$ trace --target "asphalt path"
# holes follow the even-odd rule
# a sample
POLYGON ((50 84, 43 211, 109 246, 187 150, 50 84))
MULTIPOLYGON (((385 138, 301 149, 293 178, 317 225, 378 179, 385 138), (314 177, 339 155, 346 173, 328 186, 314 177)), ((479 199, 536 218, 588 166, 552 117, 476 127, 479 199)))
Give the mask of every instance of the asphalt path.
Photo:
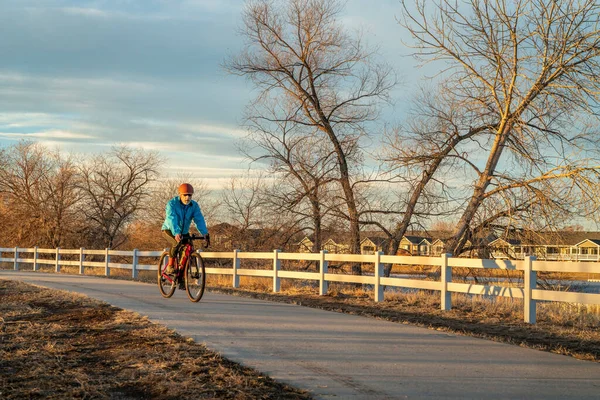
POLYGON ((318 399, 596 399, 600 396, 600 364, 535 350, 396 323, 293 305, 207 292, 200 303, 190 303, 184 291, 178 290, 171 299, 162 299, 156 286, 146 283, 87 276, 1 270, 0 279, 18 280, 46 287, 80 293, 146 316, 154 322, 165 325, 232 360, 254 368, 278 380, 309 391, 318 399))

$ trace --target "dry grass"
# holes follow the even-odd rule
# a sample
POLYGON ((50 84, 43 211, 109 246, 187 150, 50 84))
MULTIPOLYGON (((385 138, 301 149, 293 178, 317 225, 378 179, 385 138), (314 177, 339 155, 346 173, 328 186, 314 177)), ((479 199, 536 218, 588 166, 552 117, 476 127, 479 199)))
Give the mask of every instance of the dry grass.
POLYGON ((80 295, 37 287, 20 282, 0 280, 0 399, 42 398, 47 399, 82 398, 105 399, 189 399, 208 398, 231 399, 309 399, 307 393, 277 382, 258 372, 229 361, 200 345, 138 315, 80 295))

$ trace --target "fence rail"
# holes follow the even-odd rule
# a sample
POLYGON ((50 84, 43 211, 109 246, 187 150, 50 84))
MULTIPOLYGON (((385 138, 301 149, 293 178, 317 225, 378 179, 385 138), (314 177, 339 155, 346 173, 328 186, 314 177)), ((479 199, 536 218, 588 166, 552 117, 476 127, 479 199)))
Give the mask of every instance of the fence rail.
MULTIPOLYGON (((231 267, 206 267, 206 274, 227 275, 232 276, 232 286, 237 289, 240 285, 240 276, 273 278, 273 292, 280 292, 280 279, 294 279, 319 281, 319 295, 327 294, 329 282, 353 283, 372 285, 376 303, 384 300, 384 287, 431 290, 440 292, 442 310, 451 310, 451 293, 459 293, 523 299, 525 322, 534 324, 536 320, 536 306, 538 301, 550 301, 600 305, 600 294, 594 294, 547 290, 537 288, 537 272, 559 272, 600 274, 600 265, 596 262, 567 262, 536 261, 534 257, 527 257, 523 260, 500 260, 453 258, 448 254, 443 254, 439 257, 384 256, 381 252, 368 255, 330 254, 325 251, 318 253, 284 253, 279 250, 271 252, 242 252, 235 250, 227 252, 199 252, 205 260, 218 259, 231 261, 231 267), (452 282, 452 268, 501 269, 522 271, 524 287, 514 287, 452 282), (416 266, 440 266, 439 280, 434 281, 383 276, 383 263, 416 266), (329 262, 373 264, 373 274, 351 275, 329 272, 329 262), (281 270, 281 260, 313 261, 318 263, 318 272, 295 271, 281 270), (273 268, 265 269, 240 268, 243 259, 267 260, 273 268)), ((140 251, 136 249, 131 251, 72 249, 15 248, 0 248, 0 262, 12 263, 15 270, 19 270, 21 264, 31 264, 34 271, 40 270, 40 265, 53 265, 55 272, 60 272, 62 266, 78 266, 80 274, 84 274, 86 268, 104 268, 104 274, 108 276, 113 268, 132 270, 132 278, 137 278, 140 270, 156 271, 158 259, 164 251, 140 251), (131 257, 132 263, 111 263, 111 256, 131 257), (156 259, 153 264, 139 264, 140 257, 156 259), (86 256, 102 257, 103 261, 86 261, 86 256), (62 260, 61 255, 75 256, 75 260, 62 260)))

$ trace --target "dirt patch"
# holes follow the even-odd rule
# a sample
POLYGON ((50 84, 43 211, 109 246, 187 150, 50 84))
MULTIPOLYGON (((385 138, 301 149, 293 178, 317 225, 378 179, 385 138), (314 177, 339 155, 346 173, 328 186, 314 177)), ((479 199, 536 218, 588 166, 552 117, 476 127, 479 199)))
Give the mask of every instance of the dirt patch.
POLYGON ((80 398, 103 399, 189 399, 204 398, 235 399, 311 399, 308 393, 278 382, 256 371, 227 360, 203 346, 141 316, 77 294, 38 287, 15 281, 0 280, 0 399, 42 398, 47 399, 80 398))

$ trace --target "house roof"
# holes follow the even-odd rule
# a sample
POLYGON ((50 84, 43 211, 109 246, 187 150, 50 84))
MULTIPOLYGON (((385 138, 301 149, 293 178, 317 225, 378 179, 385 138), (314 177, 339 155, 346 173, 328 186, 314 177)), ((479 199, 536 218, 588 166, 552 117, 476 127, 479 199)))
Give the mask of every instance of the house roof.
POLYGON ((405 238, 410 242, 413 244, 418 244, 422 242, 424 240, 431 242, 431 238, 430 237, 416 236, 408 235, 406 235, 402 238, 405 238))
POLYGON ((494 240, 488 244, 491 245, 497 244, 497 242, 503 242, 511 246, 516 246, 521 245, 521 241, 517 239, 509 239, 503 238, 499 238, 495 240, 494 240))
MULTIPOLYGON (((576 231, 544 232, 522 231, 520 232, 514 232, 509 235, 498 238, 489 237, 474 239, 476 245, 493 244, 499 245, 499 240, 511 246, 550 246, 554 245, 563 246, 575 246, 587 240, 588 240, 600 246, 600 232, 592 231, 576 231)), ((402 237, 414 245, 421 244, 424 240, 432 244, 444 244, 447 240, 448 232, 436 231, 410 231, 402 237)), ((367 239, 377 246, 383 246, 389 239, 381 232, 363 231, 361 234, 361 245, 367 239)), ((347 245, 348 241, 348 233, 344 232, 338 233, 324 232, 323 239, 323 244, 328 243, 333 243, 339 245, 347 245)), ((312 235, 307 235, 302 240, 312 240, 312 235)), ((469 247, 474 244, 469 240, 469 247)))
POLYGON ((555 245, 574 246, 588 239, 591 240, 600 240, 600 232, 590 231, 570 231, 548 232, 541 232, 525 231, 513 235, 509 238, 504 238, 504 240, 516 240, 522 245, 555 245))
POLYGON ((578 246, 586 242, 590 242, 597 245, 598 246, 600 246, 600 239, 586 239, 580 242, 575 244, 575 246, 578 246))
POLYGON ((306 248, 312 247, 312 246, 314 243, 311 239, 306 236, 303 239, 296 243, 294 244, 298 246, 303 246, 306 248))
POLYGON ((387 238, 383 237, 366 237, 360 241, 361 246, 365 241, 369 240, 372 243, 377 246, 382 246, 386 244, 388 240, 387 238))

